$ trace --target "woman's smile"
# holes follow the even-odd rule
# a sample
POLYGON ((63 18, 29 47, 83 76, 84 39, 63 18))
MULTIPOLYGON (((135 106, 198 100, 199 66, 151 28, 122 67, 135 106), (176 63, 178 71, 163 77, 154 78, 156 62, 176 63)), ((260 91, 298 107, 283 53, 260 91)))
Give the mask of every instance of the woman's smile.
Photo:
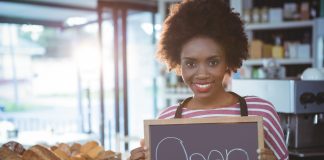
POLYGON ((199 92, 203 92, 201 93, 208 92, 211 90, 212 86, 212 84, 210 83, 193 83, 193 89, 197 90, 199 92))

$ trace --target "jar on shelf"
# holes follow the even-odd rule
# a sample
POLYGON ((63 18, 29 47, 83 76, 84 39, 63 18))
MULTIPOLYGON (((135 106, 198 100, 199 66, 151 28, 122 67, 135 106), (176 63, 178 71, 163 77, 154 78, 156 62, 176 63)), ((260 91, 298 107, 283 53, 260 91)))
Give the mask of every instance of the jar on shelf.
POLYGON ((255 23, 259 23, 260 21, 260 12, 259 8, 253 8, 252 15, 252 22, 255 23))
POLYGON ((243 19, 245 23, 252 23, 251 16, 251 10, 249 9, 245 9, 243 13, 243 19))
POLYGON ((268 14, 268 8, 267 7, 263 7, 260 11, 261 22, 263 23, 267 23, 269 19, 268 14))
POLYGON ((275 58, 280 59, 284 58, 284 49, 282 45, 282 38, 278 35, 274 37, 275 41, 275 45, 272 48, 272 57, 275 58))

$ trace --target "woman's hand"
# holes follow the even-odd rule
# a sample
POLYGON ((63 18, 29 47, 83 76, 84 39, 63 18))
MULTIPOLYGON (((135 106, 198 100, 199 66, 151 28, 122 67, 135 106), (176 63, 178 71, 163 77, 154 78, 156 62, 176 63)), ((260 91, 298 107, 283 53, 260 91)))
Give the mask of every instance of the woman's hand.
POLYGON ((258 149, 257 151, 258 155, 258 159, 261 160, 276 160, 276 158, 273 152, 271 152, 273 151, 267 148, 262 148, 264 149, 258 149))
POLYGON ((147 155, 148 157, 147 151, 147 147, 145 146, 144 139, 141 139, 140 143, 140 147, 136 148, 131 151, 131 157, 130 155, 129 160, 144 160, 148 158, 147 155))

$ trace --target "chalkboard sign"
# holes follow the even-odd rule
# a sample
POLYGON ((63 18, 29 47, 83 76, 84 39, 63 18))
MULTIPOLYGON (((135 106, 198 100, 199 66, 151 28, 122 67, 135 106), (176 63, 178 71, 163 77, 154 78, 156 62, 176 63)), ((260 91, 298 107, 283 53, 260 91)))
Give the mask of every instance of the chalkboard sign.
POLYGON ((264 141, 262 117, 256 116, 249 116, 247 117, 226 117, 204 118, 192 118, 188 119, 184 118, 178 119, 156 120, 144 120, 145 138, 145 143, 149 149, 149 160, 230 160, 258 160, 257 148, 264 148, 264 141))

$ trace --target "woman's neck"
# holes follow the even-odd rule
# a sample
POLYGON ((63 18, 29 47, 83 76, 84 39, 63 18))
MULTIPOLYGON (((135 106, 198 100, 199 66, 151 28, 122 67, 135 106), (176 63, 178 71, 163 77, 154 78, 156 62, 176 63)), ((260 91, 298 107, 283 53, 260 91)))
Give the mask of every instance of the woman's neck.
POLYGON ((187 103, 186 108, 193 109, 208 109, 219 108, 229 106, 238 102, 237 98, 231 94, 225 91, 222 92, 212 97, 201 98, 197 97, 194 96, 192 100, 191 100, 187 103))

